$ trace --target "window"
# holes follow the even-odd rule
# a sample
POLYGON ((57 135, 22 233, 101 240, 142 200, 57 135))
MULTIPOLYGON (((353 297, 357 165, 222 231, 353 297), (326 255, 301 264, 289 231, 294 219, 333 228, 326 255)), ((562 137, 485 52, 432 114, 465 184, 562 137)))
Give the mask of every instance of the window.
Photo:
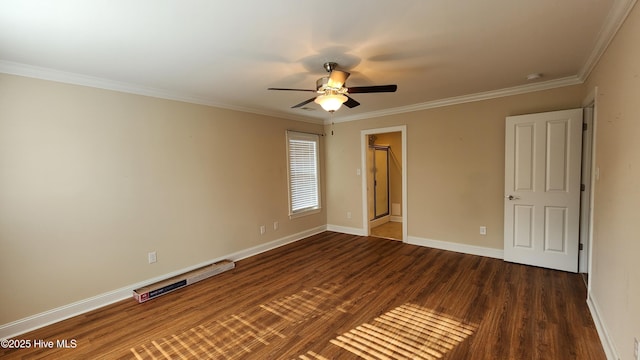
POLYGON ((299 132, 287 131, 287 150, 288 170, 289 192, 289 213, 290 217, 295 217, 319 212, 320 208, 320 187, 319 164, 319 136, 314 134, 300 133, 299 132))

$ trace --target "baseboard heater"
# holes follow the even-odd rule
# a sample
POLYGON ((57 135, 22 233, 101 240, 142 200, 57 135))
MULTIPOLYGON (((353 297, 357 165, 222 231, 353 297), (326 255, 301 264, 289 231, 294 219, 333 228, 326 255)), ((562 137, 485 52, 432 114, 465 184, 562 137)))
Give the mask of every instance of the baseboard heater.
POLYGON ((230 260, 223 260, 179 275, 133 290, 133 297, 140 303, 142 303, 170 292, 192 284, 210 277, 235 268, 235 263, 230 260))

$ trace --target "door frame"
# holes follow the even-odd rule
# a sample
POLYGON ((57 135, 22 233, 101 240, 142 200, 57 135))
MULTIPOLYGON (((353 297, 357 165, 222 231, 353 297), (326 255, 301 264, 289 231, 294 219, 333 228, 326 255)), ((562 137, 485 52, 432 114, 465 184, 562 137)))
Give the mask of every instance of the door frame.
MULTIPOLYGON (((592 270, 593 260, 593 239, 594 227, 595 187, 596 183, 599 179, 599 170, 596 164, 597 124, 597 98, 598 88, 596 85, 587 95, 583 101, 582 105, 583 109, 592 105, 593 109, 591 125, 592 127, 590 139, 591 143, 591 157, 590 162, 591 166, 589 186, 589 207, 588 218, 589 220, 588 233, 586 237, 587 241, 585 245, 588 249, 587 263, 586 266, 588 276, 587 279, 587 297, 588 299, 591 291, 592 270)), ((582 272, 582 266, 579 267, 579 272, 582 272)))
POLYGON ((368 203, 367 184, 368 177, 366 156, 368 147, 368 136, 377 134, 397 132, 401 132, 402 152, 402 235, 402 242, 407 243, 408 233, 408 226, 407 221, 408 217, 407 208, 408 210, 407 201, 408 195, 407 180, 407 126, 404 125, 390 127, 361 130, 361 158, 362 196, 363 232, 368 237, 370 233, 368 214, 368 203))

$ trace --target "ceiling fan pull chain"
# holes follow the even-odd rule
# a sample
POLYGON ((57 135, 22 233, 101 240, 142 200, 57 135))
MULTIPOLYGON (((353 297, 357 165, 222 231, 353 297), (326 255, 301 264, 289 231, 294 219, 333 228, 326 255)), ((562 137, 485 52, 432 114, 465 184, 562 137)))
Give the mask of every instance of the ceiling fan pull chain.
POLYGON ((333 112, 330 112, 331 129, 331 134, 333 137, 334 133, 333 127, 334 125, 333 116, 333 112))

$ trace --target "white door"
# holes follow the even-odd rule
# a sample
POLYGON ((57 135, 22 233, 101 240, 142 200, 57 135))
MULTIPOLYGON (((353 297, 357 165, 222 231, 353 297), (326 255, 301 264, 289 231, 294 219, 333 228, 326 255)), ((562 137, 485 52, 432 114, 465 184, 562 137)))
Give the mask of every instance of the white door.
POLYGON ((582 124, 582 108, 553 112, 506 117, 504 227, 504 261, 513 262, 573 272, 578 271, 581 160, 582 124))

